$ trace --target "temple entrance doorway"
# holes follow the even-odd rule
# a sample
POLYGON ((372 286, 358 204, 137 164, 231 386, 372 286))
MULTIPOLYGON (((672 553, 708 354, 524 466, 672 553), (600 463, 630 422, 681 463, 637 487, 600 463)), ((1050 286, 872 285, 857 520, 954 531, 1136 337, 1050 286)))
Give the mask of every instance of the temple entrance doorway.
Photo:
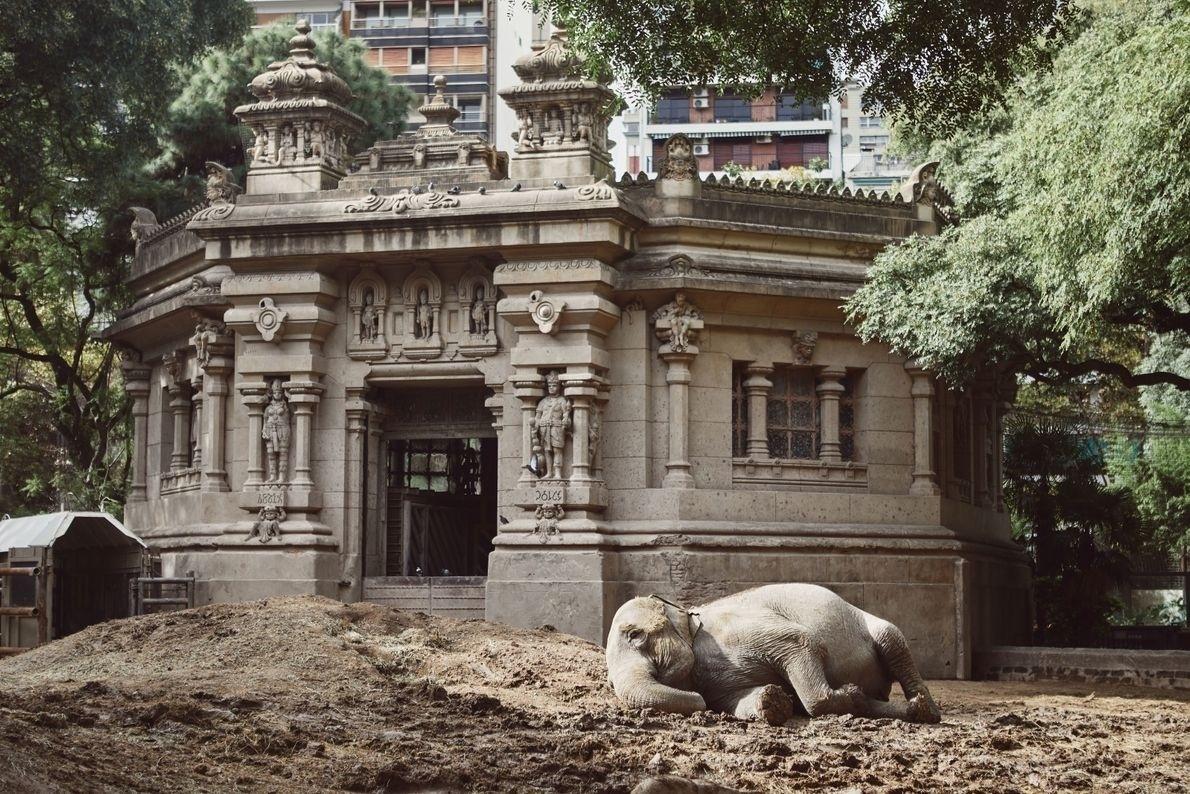
POLYGON ((487 576, 487 560, 496 532, 496 439, 476 436, 393 439, 388 442, 388 479, 386 572, 387 576, 487 576))

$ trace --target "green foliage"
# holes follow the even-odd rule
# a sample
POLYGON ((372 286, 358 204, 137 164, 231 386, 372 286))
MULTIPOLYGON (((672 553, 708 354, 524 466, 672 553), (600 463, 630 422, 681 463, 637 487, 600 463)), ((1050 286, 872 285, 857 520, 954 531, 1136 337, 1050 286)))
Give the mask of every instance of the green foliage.
POLYGON ((592 71, 612 70, 630 95, 653 97, 670 86, 715 83, 756 95, 765 85, 776 84, 803 100, 840 93, 849 77, 858 77, 865 85, 865 105, 874 112, 896 112, 920 125, 942 128, 996 99, 1019 65, 1042 52, 1043 37, 1056 37, 1071 18, 1066 0, 1022 0, 896 3, 810 2, 787 0, 748 3, 705 0, 670 2, 607 3, 600 0, 531 0, 533 7, 566 22, 572 42, 589 55, 592 71))
POLYGON ((0 395, 4 402, 0 466, 4 477, 2 513, 46 508, 53 498, 50 489, 72 492, 78 505, 96 506, 103 496, 121 493, 128 459, 123 441, 127 410, 115 371, 114 350, 92 338, 124 299, 121 288, 129 252, 127 204, 147 188, 144 166, 156 147, 156 128, 177 88, 172 65, 193 59, 212 45, 239 37, 252 17, 243 0, 61 0, 52 3, 10 0, 0 5, 0 105, 4 110, 0 133, 0 395))
MULTIPOLYGON (((169 107, 160 155, 154 163, 154 170, 163 177, 184 179, 194 202, 201 186, 204 162, 217 161, 244 175, 244 134, 233 113, 235 107, 255 100, 246 86, 272 63, 287 57, 293 25, 281 23, 250 32, 239 43, 211 51, 198 62, 179 68, 180 92, 169 107)), ((366 64, 366 47, 359 39, 346 39, 335 31, 319 31, 313 36, 317 44, 316 57, 331 66, 350 86, 355 97, 348 107, 367 121, 367 128, 349 143, 354 151, 371 145, 375 140, 393 138, 402 128, 413 95, 404 87, 390 82, 386 72, 366 64)))
POLYGON ((928 146, 966 221, 934 237, 914 237, 878 256, 868 282, 849 303, 848 314, 864 339, 880 339, 959 385, 983 370, 1025 374, 1044 382, 1116 383, 1131 387, 1164 383, 1180 391, 1190 390, 1190 379, 1168 368, 1148 369, 1140 363, 1152 335, 1190 330, 1190 68, 1190 20, 1184 0, 1149 0, 1140 3, 1106 5, 1053 57, 1052 68, 1033 72, 1018 81, 1005 108, 992 108, 955 135, 939 140, 898 127, 904 147, 920 150, 928 146))
POLYGON ((1108 618, 1118 607, 1107 593, 1127 577, 1127 555, 1137 549, 1135 509, 1127 492, 1106 486, 1102 447, 1096 439, 1073 433, 1065 423, 1019 416, 1008 424, 1005 442, 1005 498, 1011 512, 1015 536, 1024 543, 1034 562, 1034 592, 1036 608, 1036 639, 1043 644, 1076 645, 1097 644, 1108 630, 1108 618))

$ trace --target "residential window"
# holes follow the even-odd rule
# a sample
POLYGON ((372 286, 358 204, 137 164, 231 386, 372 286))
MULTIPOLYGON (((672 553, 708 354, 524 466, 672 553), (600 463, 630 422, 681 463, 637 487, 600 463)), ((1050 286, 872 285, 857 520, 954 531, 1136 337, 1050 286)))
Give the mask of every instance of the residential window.
POLYGON ((879 116, 861 116, 859 126, 862 128, 878 128, 883 126, 883 118, 879 116))
POLYGON ((462 96, 457 98, 456 106, 460 112, 459 121, 464 122, 481 122, 484 120, 483 107, 483 96, 462 96))
POLYGON ((471 27, 485 24, 486 20, 484 10, 484 5, 482 0, 472 2, 468 2, 464 1, 459 3, 459 20, 462 25, 471 27))
POLYGON ((411 66, 426 66, 427 62, 427 48, 421 47, 417 48, 410 48, 409 53, 409 62, 411 66))
POLYGON ((860 135, 860 142, 861 146, 870 146, 887 145, 890 140, 890 135, 860 135))
POLYGON ((823 120, 823 103, 819 101, 798 101, 790 95, 783 95, 778 98, 776 106, 776 120, 784 121, 823 120))
POLYGON ((639 122, 631 122, 629 123, 625 123, 624 128, 625 137, 630 138, 637 138, 640 134, 640 126, 639 122))
POLYGON ((715 98, 714 102, 713 115, 715 121, 730 122, 751 121, 751 105, 749 101, 736 95, 723 95, 715 98))
POLYGON ((690 121, 690 99, 685 93, 676 95, 670 94, 661 97, 658 101, 654 116, 657 123, 667 124, 678 123, 686 123, 690 121))
POLYGON ((731 150, 731 160, 738 165, 747 167, 751 167, 752 163, 752 143, 733 143, 731 150))

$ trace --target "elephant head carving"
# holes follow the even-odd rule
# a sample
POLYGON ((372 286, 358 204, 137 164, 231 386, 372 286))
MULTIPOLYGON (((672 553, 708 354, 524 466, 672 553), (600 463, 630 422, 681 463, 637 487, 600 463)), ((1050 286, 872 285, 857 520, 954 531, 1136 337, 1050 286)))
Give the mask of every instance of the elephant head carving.
POLYGON ((693 643, 697 629, 696 616, 657 597, 636 597, 620 607, 613 619, 606 645, 606 656, 610 680, 617 695, 624 703, 634 708, 652 708, 664 711, 688 714, 707 709, 702 696, 694 690, 693 674, 695 662, 693 643))

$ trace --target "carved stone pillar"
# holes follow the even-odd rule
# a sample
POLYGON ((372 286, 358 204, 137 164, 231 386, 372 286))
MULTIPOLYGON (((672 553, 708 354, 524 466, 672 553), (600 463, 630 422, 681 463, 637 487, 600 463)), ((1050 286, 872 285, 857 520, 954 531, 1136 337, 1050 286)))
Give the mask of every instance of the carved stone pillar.
POLYGON ((311 475, 311 455, 313 439, 313 414, 320 400, 323 387, 315 381, 286 381, 284 387, 294 418, 294 451, 293 476, 290 482, 295 489, 313 489, 314 485, 311 475))
POLYGON ((532 427, 537 403, 545 393, 542 383, 542 378, 537 372, 530 374, 518 374, 513 381, 515 394, 521 404, 522 445, 521 464, 521 472, 517 483, 532 483, 537 479, 529 467, 533 444, 533 431, 532 427))
POLYGON ((170 353, 163 357, 163 363, 170 377, 168 389, 170 396, 169 408, 173 418, 172 450, 170 462, 170 471, 176 473, 185 470, 189 464, 189 432, 191 407, 190 396, 190 386, 182 377, 184 359, 176 353, 170 353))
MULTIPOLYGON (((231 335, 224 333, 220 327, 205 341, 206 361, 203 366, 206 397, 204 413, 206 433, 206 447, 203 457, 203 469, 202 490, 212 492, 229 491, 226 467, 226 416, 230 377, 233 371, 234 344, 231 335)), ((258 429, 257 436, 258 445, 260 433, 258 429)))
POLYGON ((829 462, 838 462, 842 460, 840 441, 840 426, 839 409, 840 399, 845 390, 842 380, 846 375, 846 371, 843 367, 828 366, 821 369, 817 389, 821 430, 819 456, 821 460, 829 462))
POLYGON ((579 482, 593 480, 592 472, 590 446, 591 417, 598 390, 594 382, 581 382, 566 384, 564 394, 572 400, 573 410, 571 481, 579 482))
POLYGON ((364 387, 347 387, 346 392, 346 427, 344 517, 343 535, 341 543, 345 559, 343 581, 350 582, 348 597, 354 601, 362 598, 362 577, 366 575, 364 562, 369 502, 368 495, 368 468, 377 468, 370 457, 368 433, 373 406, 366 400, 364 387))
POLYGON ((204 393, 204 376, 200 370, 191 381, 191 403, 192 407, 190 427, 190 444, 192 451, 189 462, 190 468, 201 469, 203 460, 204 436, 203 411, 205 394, 204 393))
POLYGON ((264 480, 264 466, 262 454, 263 444, 262 436, 264 407, 268 402, 267 385, 262 382, 241 384, 238 388, 248 411, 247 438, 247 468, 244 486, 246 490, 259 488, 264 480))
POLYGON ((910 489, 911 494, 932 496, 941 494, 933 459, 933 421, 932 400, 934 393, 934 387, 931 376, 921 369, 910 364, 906 368, 912 380, 911 393, 914 405, 914 462, 913 479, 910 489))
POLYGON ((132 444, 132 479, 129 501, 145 501, 147 497, 147 437, 151 368, 139 361, 125 360, 122 365, 125 390, 132 398, 133 435, 132 444))
POLYGON ((688 350, 683 352, 663 352, 660 356, 667 366, 666 379, 668 386, 669 457, 662 486, 666 488, 694 488, 695 484, 688 455, 689 439, 689 385, 692 380, 690 366, 696 354, 688 350))
POLYGON ((748 419, 748 430, 746 448, 746 456, 753 458, 770 458, 767 435, 767 401, 773 386, 773 382, 767 378, 773 371, 773 366, 753 363, 746 368, 747 378, 743 385, 747 397, 748 419))

